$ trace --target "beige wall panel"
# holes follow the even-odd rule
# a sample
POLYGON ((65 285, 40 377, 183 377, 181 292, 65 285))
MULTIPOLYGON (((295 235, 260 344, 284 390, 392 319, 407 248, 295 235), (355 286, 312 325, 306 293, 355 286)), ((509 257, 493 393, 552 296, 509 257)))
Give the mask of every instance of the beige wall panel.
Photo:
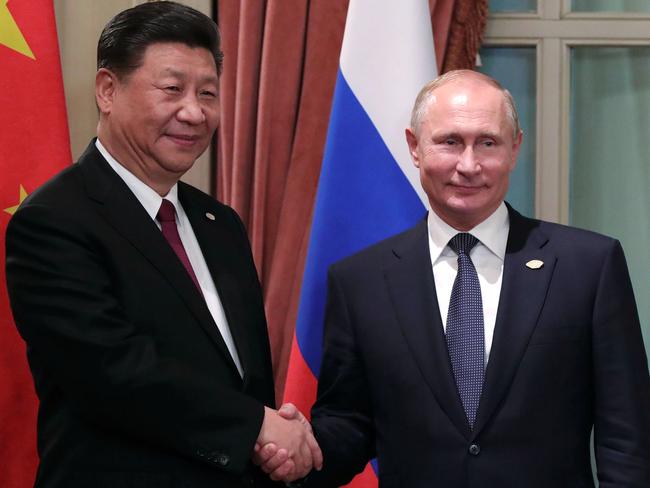
MULTIPOLYGON (((54 0, 65 90, 72 153, 74 161, 79 157, 91 138, 95 136, 97 121, 97 111, 94 98, 94 80, 96 69, 96 44, 101 30, 109 19, 122 10, 144 2, 139 0, 54 0)), ((211 191, 212 163, 211 151, 209 149, 182 179, 208 193, 211 191)), ((182 2, 211 16, 211 0, 188 0, 182 2)))

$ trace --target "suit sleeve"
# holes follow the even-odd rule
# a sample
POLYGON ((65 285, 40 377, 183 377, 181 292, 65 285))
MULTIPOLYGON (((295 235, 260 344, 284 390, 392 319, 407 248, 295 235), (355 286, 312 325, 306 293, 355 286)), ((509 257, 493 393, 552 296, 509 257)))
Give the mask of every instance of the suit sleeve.
POLYGON ((263 405, 234 389, 226 387, 204 371, 197 371, 193 365, 159 353, 155 337, 129 321, 118 299, 120 291, 113 288, 110 265, 96 251, 91 233, 79 227, 79 223, 61 215, 48 206, 29 204, 20 209, 11 220, 7 232, 7 280, 12 308, 18 329, 27 344, 30 363, 41 400, 62 394, 72 408, 88 422, 133 438, 234 473, 243 471, 248 464, 263 418, 263 405))
POLYGON ((328 487, 344 485, 363 470, 368 461, 374 456, 374 432, 367 375, 360 356, 345 296, 336 273, 336 268, 332 267, 329 273, 323 349, 323 360, 319 378, 317 401, 312 410, 312 423, 315 434, 323 452, 324 464, 322 472, 312 472, 308 478, 308 486, 328 487))
POLYGON ((604 262, 595 300, 593 319, 593 352, 595 399, 594 437, 598 476, 601 488, 650 487, 650 384, 647 361, 633 292, 622 248, 616 241, 604 262))

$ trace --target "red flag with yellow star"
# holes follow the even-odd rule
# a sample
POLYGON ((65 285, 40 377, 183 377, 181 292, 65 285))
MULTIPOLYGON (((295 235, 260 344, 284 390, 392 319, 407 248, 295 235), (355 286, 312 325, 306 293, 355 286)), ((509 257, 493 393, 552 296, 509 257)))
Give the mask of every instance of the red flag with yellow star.
POLYGON ((12 321, 7 295, 5 276, 5 234, 7 223, 20 202, 32 191, 69 163, 71 159, 62 79, 54 12, 52 0, 0 0, 0 278, 0 485, 4 488, 25 488, 33 486, 37 463, 36 440, 36 417, 37 401, 26 358, 25 346, 12 321))

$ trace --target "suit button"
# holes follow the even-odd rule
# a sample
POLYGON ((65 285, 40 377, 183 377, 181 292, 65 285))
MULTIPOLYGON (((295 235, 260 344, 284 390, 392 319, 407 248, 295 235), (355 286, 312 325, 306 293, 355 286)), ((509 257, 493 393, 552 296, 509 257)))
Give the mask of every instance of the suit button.
POLYGON ((229 456, 228 456, 224 454, 221 454, 217 456, 216 461, 220 466, 224 466, 224 467, 228 465, 230 460, 229 456))
POLYGON ((471 455, 475 456, 479 454, 480 452, 480 446, 477 444, 474 443, 470 445, 468 450, 471 455))

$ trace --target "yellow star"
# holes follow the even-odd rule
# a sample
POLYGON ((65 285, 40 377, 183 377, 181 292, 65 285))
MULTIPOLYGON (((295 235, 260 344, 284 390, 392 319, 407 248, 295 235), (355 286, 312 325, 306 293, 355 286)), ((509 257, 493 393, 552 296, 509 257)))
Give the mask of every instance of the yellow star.
POLYGON ((20 184, 19 195, 19 202, 17 205, 7 208, 4 209, 5 212, 11 215, 13 215, 17 210, 19 206, 25 199, 28 195, 23 186, 21 185, 20 184))
POLYGON ((32 59, 36 59, 34 55, 21 32, 18 26, 12 16, 7 6, 8 0, 0 0, 0 44, 8 47, 32 59))

